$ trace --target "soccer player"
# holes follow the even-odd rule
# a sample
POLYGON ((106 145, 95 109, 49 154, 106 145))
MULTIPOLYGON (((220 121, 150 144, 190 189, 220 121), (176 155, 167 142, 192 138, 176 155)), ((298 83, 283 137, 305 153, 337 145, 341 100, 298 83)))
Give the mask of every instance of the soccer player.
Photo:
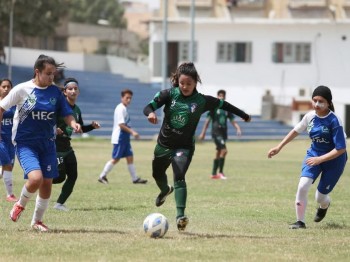
MULTIPOLYGON (((2 168, 0 171, 0 176, 3 177, 3 180, 7 194, 6 200, 10 202, 15 202, 18 200, 13 193, 13 176, 12 172, 15 159, 15 153, 14 146, 11 141, 13 121, 14 114, 15 110, 15 105, 3 113, 3 118, 1 122, 1 129, 0 152, 0 165, 2 168)), ((0 79, 0 101, 6 97, 9 93, 13 86, 11 81, 8 79, 0 79)))
POLYGON ((155 111, 164 106, 164 114, 163 122, 158 137, 157 144, 154 151, 154 157, 152 163, 152 175, 155 180, 160 192, 155 201, 155 205, 159 207, 165 202, 167 196, 175 190, 175 198, 177 214, 176 217, 177 226, 179 231, 184 231, 189 221, 185 213, 187 197, 187 186, 185 176, 191 162, 195 147, 195 131, 201 116, 205 112, 216 108, 228 111, 239 116, 248 122, 252 119, 250 116, 241 110, 227 102, 211 96, 207 96, 199 93, 196 88, 198 82, 201 83, 200 77, 193 63, 189 62, 180 65, 171 77, 172 88, 160 91, 156 94, 154 98, 144 109, 144 113, 150 123, 157 124, 158 120, 155 111), (173 171, 174 187, 168 184, 168 180, 166 172, 171 163, 173 171))
POLYGON ((346 135, 341 121, 338 116, 334 113, 334 106, 332 102, 332 94, 330 89, 325 86, 319 86, 313 91, 312 98, 313 106, 314 110, 306 114, 303 118, 286 136, 277 146, 270 149, 268 153, 268 159, 279 153, 282 148, 296 137, 300 133, 306 130, 311 138, 311 146, 308 150, 302 164, 301 175, 296 195, 295 204, 297 221, 290 225, 290 229, 305 229, 305 215, 307 204, 307 198, 310 187, 320 175, 318 186, 314 197, 319 205, 313 222, 320 222, 325 217, 331 201, 329 195, 333 190, 344 170, 347 159, 346 144, 346 135))
POLYGON ((111 138, 111 143, 113 144, 112 159, 107 162, 104 167, 98 179, 99 182, 103 184, 108 184, 107 174, 111 171, 115 164, 117 164, 121 158, 126 158, 128 168, 133 184, 146 184, 148 181, 137 176, 135 167, 133 161, 133 153, 130 141, 131 134, 135 139, 139 139, 139 134, 135 130, 131 128, 130 121, 130 117, 128 112, 127 107, 131 102, 133 94, 131 90, 127 89, 123 89, 121 93, 121 102, 116 107, 114 113, 114 117, 113 130, 111 138))
POLYGON ((15 146, 17 157, 24 172, 24 178, 27 179, 23 187, 19 200, 14 205, 10 213, 10 219, 16 223, 31 197, 38 191, 33 215, 31 225, 34 230, 44 232, 48 231, 48 227, 42 221, 43 216, 48 206, 51 193, 52 183, 52 179, 58 176, 55 141, 56 123, 56 119, 58 115, 63 117, 68 125, 76 132, 81 132, 81 128, 72 115, 73 113, 61 91, 57 86, 53 85, 54 74, 57 67, 62 66, 62 64, 57 64, 53 58, 45 55, 40 55, 36 61, 34 67, 34 79, 22 83, 14 87, 11 91, 4 99, 0 101, 0 120, 2 120, 4 112, 16 104, 16 109, 13 122, 13 130, 12 139, 15 146))
MULTIPOLYGON (((205 138, 205 134, 210 122, 212 122, 212 127, 211 134, 212 132, 212 137, 216 146, 216 156, 213 162, 213 167, 211 177, 213 179, 227 179, 223 171, 225 160, 227 153, 226 143, 227 137, 227 120, 230 120, 231 123, 235 128, 238 136, 241 136, 241 129, 237 122, 234 120, 234 116, 233 114, 222 109, 215 109, 208 112, 206 121, 205 122, 201 134, 199 135, 199 139, 202 140, 205 138), (219 173, 216 172, 219 168, 219 173)), ((220 99, 225 100, 226 92, 225 90, 219 90, 217 93, 217 98, 220 99)))
MULTIPOLYGON (((53 183, 55 184, 64 182, 61 192, 54 206, 55 209, 63 211, 70 211, 64 204, 71 194, 78 176, 77 161, 74 151, 71 145, 71 136, 73 132, 72 128, 66 124, 63 117, 59 117, 57 120, 57 126, 56 147, 57 155, 59 176, 53 179, 53 183)), ((80 108, 76 105, 76 101, 80 93, 79 84, 75 78, 67 78, 63 84, 63 94, 65 95, 66 99, 74 114, 75 121, 81 125, 83 133, 91 131, 100 128, 100 124, 95 121, 88 125, 84 125, 80 108)))

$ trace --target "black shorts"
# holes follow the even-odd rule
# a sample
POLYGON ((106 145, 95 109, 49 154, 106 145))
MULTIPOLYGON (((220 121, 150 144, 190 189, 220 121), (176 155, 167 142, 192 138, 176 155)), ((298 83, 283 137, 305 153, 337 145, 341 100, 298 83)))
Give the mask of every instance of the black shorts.
POLYGON ((213 136, 213 139, 216 146, 216 150, 219 150, 226 149, 226 139, 222 136, 213 136))

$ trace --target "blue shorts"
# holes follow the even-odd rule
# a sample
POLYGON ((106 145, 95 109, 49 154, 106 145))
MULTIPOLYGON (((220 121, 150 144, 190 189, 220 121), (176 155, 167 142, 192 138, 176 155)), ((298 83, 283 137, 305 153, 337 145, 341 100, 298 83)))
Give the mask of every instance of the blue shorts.
POLYGON ((21 166, 24 172, 24 178, 27 179, 30 172, 34 170, 41 170, 44 178, 54 178, 58 176, 57 160, 56 153, 56 148, 54 140, 45 139, 47 140, 20 141, 17 141, 16 148, 15 146, 17 156, 21 166))
POLYGON ((0 166, 9 165, 14 165, 15 155, 15 151, 14 146, 11 140, 12 139, 6 139, 3 137, 2 136, 0 143, 0 166))
POLYGON ((310 149, 309 149, 304 159, 302 166, 302 170, 301 177, 307 177, 312 178, 314 183, 320 174, 321 175, 319 183, 317 188, 319 192, 323 194, 327 194, 331 192, 338 181, 344 170, 347 159, 347 154, 346 152, 334 159, 324 162, 319 165, 315 166, 308 166, 305 162, 307 158, 319 156, 320 154, 310 149))
POLYGON ((130 143, 123 143, 121 144, 113 144, 112 158, 114 159, 118 159, 126 157, 133 156, 133 152, 130 143))

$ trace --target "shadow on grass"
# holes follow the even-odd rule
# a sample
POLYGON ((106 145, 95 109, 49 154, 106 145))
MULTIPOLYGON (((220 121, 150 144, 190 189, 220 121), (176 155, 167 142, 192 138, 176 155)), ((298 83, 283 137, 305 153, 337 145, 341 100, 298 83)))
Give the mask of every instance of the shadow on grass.
POLYGON ((327 222, 326 224, 321 227, 324 229, 349 229, 349 226, 347 225, 343 222, 343 223, 327 222))
POLYGON ((235 235, 221 234, 217 234, 199 233, 181 232, 182 235, 184 235, 195 238, 215 239, 224 238, 229 238, 234 239, 238 238, 255 239, 270 239, 275 237, 253 236, 255 235, 235 235))
POLYGON ((106 234, 119 234, 123 235, 127 233, 122 231, 111 229, 89 229, 50 229, 48 233, 55 234, 60 234, 79 233, 87 233, 106 234))

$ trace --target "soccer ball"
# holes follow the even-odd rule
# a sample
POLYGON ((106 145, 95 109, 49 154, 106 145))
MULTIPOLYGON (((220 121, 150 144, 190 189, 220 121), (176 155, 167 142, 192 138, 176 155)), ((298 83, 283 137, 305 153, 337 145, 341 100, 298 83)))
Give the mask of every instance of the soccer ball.
POLYGON ((169 225, 168 222, 167 218, 163 215, 159 213, 152 213, 146 217, 143 223, 143 227, 146 234, 147 235, 152 238, 160 238, 164 236, 168 230, 169 225))

